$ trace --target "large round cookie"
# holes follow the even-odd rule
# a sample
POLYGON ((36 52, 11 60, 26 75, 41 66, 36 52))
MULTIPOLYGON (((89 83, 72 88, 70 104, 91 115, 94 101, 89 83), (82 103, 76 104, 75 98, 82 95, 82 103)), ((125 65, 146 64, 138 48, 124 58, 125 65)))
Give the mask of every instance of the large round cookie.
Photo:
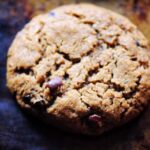
POLYGON ((55 9, 46 14, 40 15, 31 20, 17 35, 10 48, 8 53, 7 74, 7 84, 11 92, 15 94, 17 101, 21 107, 35 113, 41 118, 45 119, 52 124, 69 131, 85 134, 98 135, 112 128, 120 125, 136 117, 144 108, 148 104, 148 100, 150 96, 150 53, 146 39, 140 31, 126 18, 106 9, 87 4, 80 4, 65 6, 55 9))

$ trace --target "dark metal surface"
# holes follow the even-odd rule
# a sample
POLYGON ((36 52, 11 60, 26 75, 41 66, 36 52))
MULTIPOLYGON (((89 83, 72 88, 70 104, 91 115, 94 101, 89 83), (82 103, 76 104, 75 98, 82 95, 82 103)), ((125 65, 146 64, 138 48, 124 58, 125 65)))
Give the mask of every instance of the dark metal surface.
MULTIPOLYGON (((150 113, 150 107, 138 118, 129 124, 105 134, 98 137, 87 137, 79 135, 74 135, 60 131, 50 126, 47 126, 35 119, 30 117, 26 114, 20 110, 15 101, 11 96, 8 91, 6 87, 6 57, 7 51, 17 31, 21 29, 25 23, 29 21, 31 17, 41 12, 47 11, 59 5, 75 2, 75 0, 10 0, 0 0, 0 150, 85 150, 150 150, 150 121, 149 117, 150 113)), ((82 0, 82 2, 91 2, 119 12, 129 17, 134 23, 138 25, 148 39, 150 40, 150 0, 105 0, 86 0, 88 1, 82 0)))

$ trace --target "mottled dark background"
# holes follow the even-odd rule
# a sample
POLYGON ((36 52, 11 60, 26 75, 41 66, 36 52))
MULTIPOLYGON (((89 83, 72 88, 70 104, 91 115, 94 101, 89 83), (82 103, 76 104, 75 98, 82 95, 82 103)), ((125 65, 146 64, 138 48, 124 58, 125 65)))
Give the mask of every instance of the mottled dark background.
POLYGON ((89 2, 97 4, 113 10, 118 12, 130 18, 140 29, 150 41, 150 0, 81 0, 83 1, 77 0, 0 0, 0 150, 85 150, 150 150, 150 105, 147 109, 140 117, 136 119, 132 122, 118 129, 117 129, 98 137, 90 137, 68 134, 70 133, 65 133, 53 127, 44 125, 37 120, 28 116, 28 115, 21 111, 17 105, 13 97, 11 96, 6 87, 6 59, 7 51, 17 31, 18 31, 34 16, 42 12, 44 12, 63 4, 83 2, 89 2))

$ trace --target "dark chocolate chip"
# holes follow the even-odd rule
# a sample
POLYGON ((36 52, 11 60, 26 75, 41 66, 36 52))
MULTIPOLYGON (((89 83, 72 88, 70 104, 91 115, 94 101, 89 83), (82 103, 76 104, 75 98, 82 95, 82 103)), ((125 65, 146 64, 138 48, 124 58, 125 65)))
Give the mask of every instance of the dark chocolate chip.
POLYGON ((92 116, 91 114, 88 118, 89 123, 92 125, 97 125, 95 126, 101 127, 102 125, 102 117, 100 115, 94 114, 92 116))
POLYGON ((131 60, 133 61, 137 61, 137 57, 132 57, 131 60))
POLYGON ((60 77, 55 77, 55 78, 49 81, 46 85, 46 87, 50 88, 51 90, 58 89, 61 85, 62 87, 62 78, 60 77))
POLYGON ((34 108, 40 111, 44 111, 46 108, 45 102, 42 100, 39 101, 34 104, 33 105, 34 108))
POLYGON ((29 94, 28 94, 23 97, 23 101, 27 104, 29 104, 31 99, 31 95, 29 94))
POLYGON ((54 12, 53 12, 49 12, 49 16, 53 16, 54 18, 55 14, 54 12))
POLYGON ((139 46, 141 46, 139 42, 140 41, 136 41, 136 45, 139 46))
POLYGON ((64 78, 66 81, 69 77, 70 76, 66 73, 65 72, 64 78))

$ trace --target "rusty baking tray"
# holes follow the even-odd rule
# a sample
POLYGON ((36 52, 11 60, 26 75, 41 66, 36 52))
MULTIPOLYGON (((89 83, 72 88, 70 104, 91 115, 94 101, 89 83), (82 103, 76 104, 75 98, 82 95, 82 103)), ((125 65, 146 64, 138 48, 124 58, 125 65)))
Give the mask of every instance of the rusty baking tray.
POLYGON ((0 150, 85 150, 150 150, 150 121, 149 117, 150 113, 150 105, 147 109, 140 117, 136 119, 132 122, 120 128, 104 134, 98 137, 89 137, 74 135, 60 131, 52 127, 44 125, 38 121, 28 116, 21 111, 13 99, 10 95, 6 87, 6 56, 8 48, 12 41, 15 35, 31 18, 40 13, 46 12, 56 7, 64 4, 86 2, 91 3, 105 7, 120 13, 126 16, 135 23, 148 39, 150 42, 150 0, 0 0, 0 150))

